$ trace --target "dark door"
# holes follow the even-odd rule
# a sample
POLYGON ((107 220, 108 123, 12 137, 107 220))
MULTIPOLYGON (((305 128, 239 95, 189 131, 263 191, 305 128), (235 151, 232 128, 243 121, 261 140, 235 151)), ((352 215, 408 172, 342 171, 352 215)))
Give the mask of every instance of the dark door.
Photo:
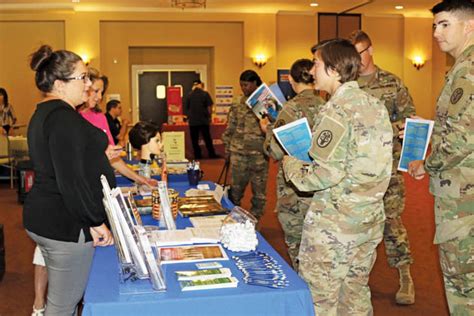
POLYGON ((152 121, 160 126, 165 122, 167 122, 167 107, 166 98, 162 99, 158 99, 156 93, 156 87, 159 85, 168 86, 168 71, 160 71, 158 72, 144 72, 139 75, 139 121, 152 121))
POLYGON ((156 93, 156 87, 162 85, 166 87, 170 86, 181 86, 183 89, 183 108, 187 97, 192 88, 192 85, 194 80, 200 79, 200 74, 194 71, 177 71, 150 71, 141 73, 138 80, 139 86, 139 120, 148 121, 152 121, 160 126, 168 121, 167 106, 167 102, 166 98, 158 99, 156 93), (171 82, 168 82, 169 73, 171 78, 171 82))

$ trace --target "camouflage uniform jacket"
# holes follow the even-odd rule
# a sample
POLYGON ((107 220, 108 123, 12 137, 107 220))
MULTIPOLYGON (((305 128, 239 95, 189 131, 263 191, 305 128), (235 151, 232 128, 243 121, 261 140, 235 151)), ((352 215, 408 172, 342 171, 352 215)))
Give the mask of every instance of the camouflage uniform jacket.
POLYGON ((324 104, 324 100, 315 93, 314 89, 308 89, 301 92, 284 104, 276 119, 274 124, 268 124, 266 136, 264 145, 265 153, 276 160, 281 160, 285 154, 282 148, 274 136, 272 131, 273 129, 302 118, 307 117, 310 128, 312 128, 314 123, 314 118, 322 104, 324 104))
POLYGON ((258 119, 252 110, 246 104, 247 97, 243 96, 240 100, 240 103, 234 103, 231 107, 228 117, 228 125, 222 136, 222 139, 227 153, 246 155, 258 155, 263 154, 263 145, 265 138, 265 136, 261 130, 258 119))
POLYGON ((458 58, 446 77, 444 87, 437 101, 436 117, 431 142, 432 151, 425 163, 425 168, 430 175, 430 190, 433 196, 455 200, 462 200, 462 203, 448 212, 435 215, 437 227, 435 238, 435 243, 441 243, 457 237, 462 239, 474 233, 474 105, 474 45, 470 45, 458 58))
POLYGON ((313 139, 309 154, 314 159, 312 164, 306 164, 291 156, 284 160, 284 170, 286 179, 291 181, 300 191, 315 191, 310 209, 317 214, 318 225, 333 231, 350 234, 362 233, 375 226, 384 222, 385 218, 382 200, 389 183, 392 163, 392 130, 387 111, 380 101, 359 89, 357 82, 351 81, 340 86, 332 97, 321 109, 316 119, 313 131, 313 139))
POLYGON ((405 119, 410 117, 416 113, 412 98, 409 93, 408 90, 399 78, 395 75, 376 66, 376 70, 373 74, 366 76, 360 76, 358 82, 361 89, 382 101, 387 109, 392 123, 394 139, 393 140, 393 171, 397 170, 402 147, 398 137, 399 132, 404 123, 405 119))

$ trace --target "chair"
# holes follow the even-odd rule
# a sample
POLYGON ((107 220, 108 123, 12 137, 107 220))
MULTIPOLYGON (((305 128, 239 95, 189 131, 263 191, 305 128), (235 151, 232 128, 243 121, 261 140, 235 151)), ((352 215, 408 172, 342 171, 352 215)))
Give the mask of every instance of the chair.
POLYGON ((7 168, 10 170, 10 176, 8 177, 4 176, 0 176, 0 179, 10 179, 10 185, 12 189, 13 187, 14 175, 14 168, 15 160, 13 156, 11 155, 10 150, 10 144, 9 139, 7 135, 1 134, 0 137, 0 166, 7 168))

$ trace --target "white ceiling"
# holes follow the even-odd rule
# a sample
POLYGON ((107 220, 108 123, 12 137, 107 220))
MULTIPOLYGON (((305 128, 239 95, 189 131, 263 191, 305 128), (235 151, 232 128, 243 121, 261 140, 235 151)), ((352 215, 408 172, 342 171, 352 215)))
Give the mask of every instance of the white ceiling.
MULTIPOLYGON (((204 9, 187 9, 183 12, 229 12, 252 13, 274 13, 282 11, 296 11, 308 13, 325 12, 341 12, 358 5, 369 1, 363 0, 253 0, 207 0, 207 7, 204 9), (320 6, 313 8, 308 5, 312 2, 317 2, 320 6)), ((57 9, 65 9, 77 11, 128 11, 157 12, 161 11, 172 12, 181 12, 182 10, 170 7, 171 0, 78 0, 58 0, 0 0, 0 11, 20 10, 57 9)), ((440 0, 375 0, 370 3, 351 12, 372 15, 397 14, 402 14, 406 16, 416 16, 431 17, 429 9, 440 0), (396 10, 394 5, 404 5, 404 10, 396 10)))

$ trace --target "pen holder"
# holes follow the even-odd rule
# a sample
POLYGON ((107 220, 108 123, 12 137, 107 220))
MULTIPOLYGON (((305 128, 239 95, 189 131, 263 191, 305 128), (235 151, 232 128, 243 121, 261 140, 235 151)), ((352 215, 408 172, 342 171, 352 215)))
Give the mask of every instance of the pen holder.
POLYGON ((194 186, 196 186, 202 178, 203 177, 203 173, 202 170, 198 170, 190 169, 192 170, 187 170, 189 185, 194 186))

